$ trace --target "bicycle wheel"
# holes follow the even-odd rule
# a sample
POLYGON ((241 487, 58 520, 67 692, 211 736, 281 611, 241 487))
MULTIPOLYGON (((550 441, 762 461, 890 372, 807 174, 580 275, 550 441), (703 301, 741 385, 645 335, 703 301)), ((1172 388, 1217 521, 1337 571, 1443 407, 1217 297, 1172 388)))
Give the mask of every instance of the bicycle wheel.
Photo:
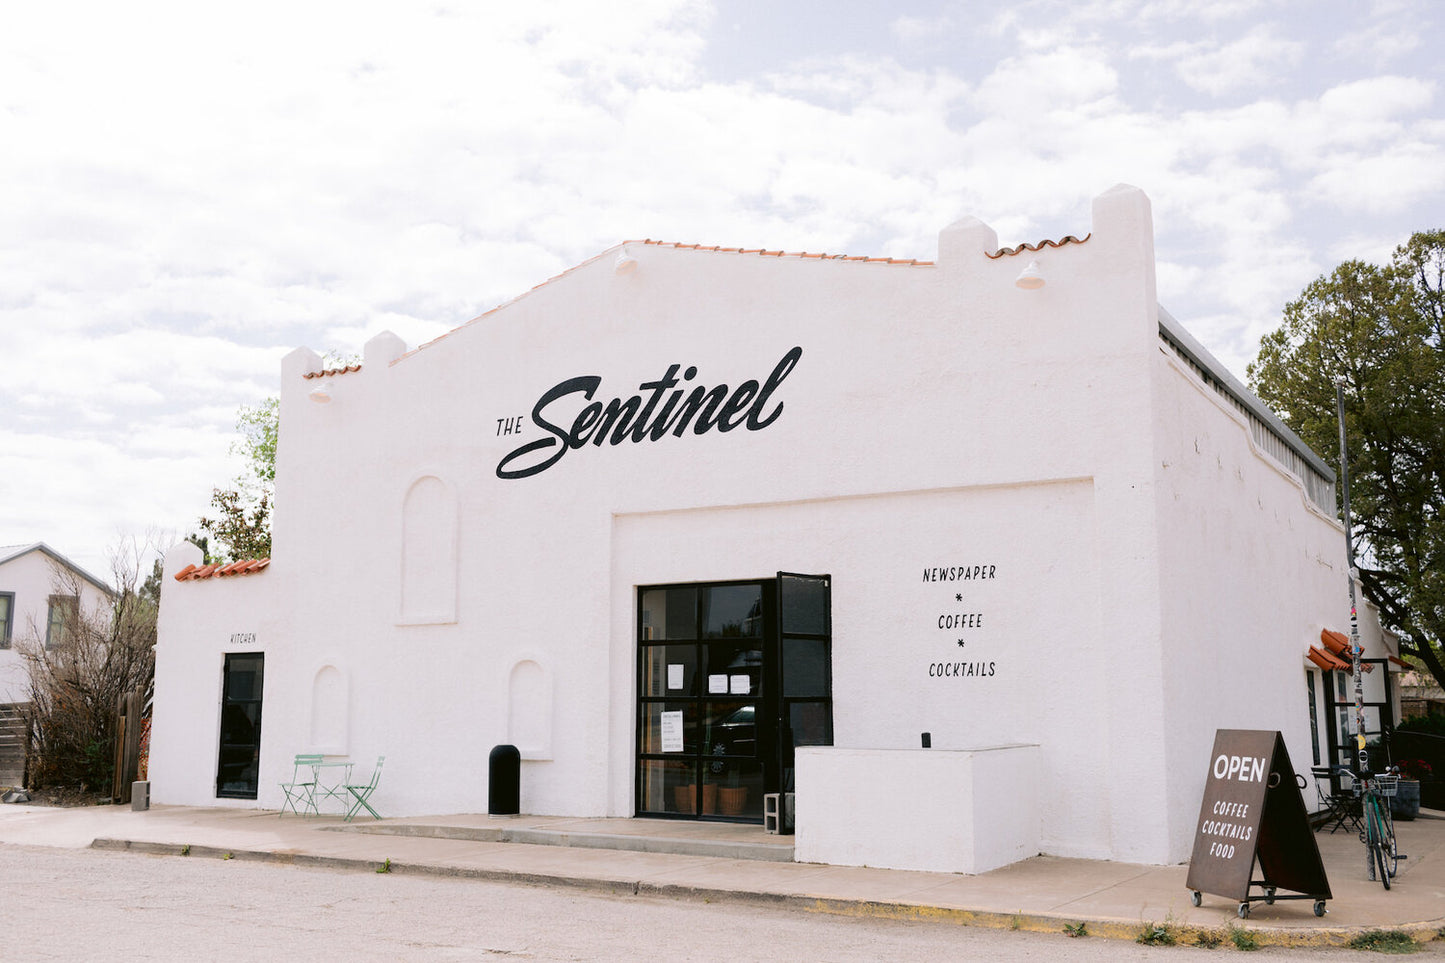
POLYGON ((1380 881, 1386 891, 1391 888, 1391 874, 1387 871, 1385 849, 1382 842, 1377 842, 1370 848, 1377 867, 1380 881))
POLYGON ((1393 823, 1393 818, 1389 798, 1379 800, 1383 817, 1383 831, 1382 840, 1389 870, 1389 875, 1392 879, 1397 875, 1399 858, 1397 840, 1393 823))
POLYGON ((1367 843, 1368 856, 1377 870, 1379 879, 1385 889, 1389 890, 1391 886, 1391 875, 1388 870, 1387 865, 1380 807, 1381 797, 1371 795, 1367 797, 1365 811, 1369 841, 1367 843))

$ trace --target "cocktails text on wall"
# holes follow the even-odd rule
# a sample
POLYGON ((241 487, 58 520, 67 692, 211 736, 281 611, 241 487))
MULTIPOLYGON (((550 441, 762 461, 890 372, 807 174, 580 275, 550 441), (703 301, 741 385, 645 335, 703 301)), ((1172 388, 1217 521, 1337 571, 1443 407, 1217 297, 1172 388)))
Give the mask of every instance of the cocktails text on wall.
MULTIPOLYGON (((698 375, 698 367, 672 364, 661 378, 639 384, 637 394, 604 402, 592 400, 603 382, 600 376, 591 375, 569 378, 544 392, 531 410, 532 424, 549 434, 512 450, 497 464, 496 475, 503 479, 518 479, 538 474, 556 464, 570 450, 578 450, 589 444, 658 441, 669 435, 680 438, 688 428, 700 436, 715 427, 723 433, 742 426, 753 432, 768 427, 782 414, 784 403, 773 397, 803 355, 797 345, 786 353, 762 383, 749 379, 731 389, 728 385, 686 387, 698 375), (578 409, 578 399, 569 399, 570 395, 580 395, 588 403, 578 409)), ((498 436, 519 432, 520 417, 498 419, 498 436)))

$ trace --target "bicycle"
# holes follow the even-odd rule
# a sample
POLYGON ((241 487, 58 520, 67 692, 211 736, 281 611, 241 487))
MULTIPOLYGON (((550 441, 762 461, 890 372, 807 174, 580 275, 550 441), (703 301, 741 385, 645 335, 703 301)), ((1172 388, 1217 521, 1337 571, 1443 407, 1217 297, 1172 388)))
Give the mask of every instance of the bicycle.
POLYGON ((1362 791, 1362 804, 1364 811, 1364 826, 1359 837, 1368 850, 1372 876, 1376 869, 1384 889, 1391 889, 1391 880, 1397 873, 1399 860, 1407 857, 1399 853, 1389 801, 1396 794, 1399 778, 1397 770, 1373 775, 1362 772, 1359 781, 1362 791))

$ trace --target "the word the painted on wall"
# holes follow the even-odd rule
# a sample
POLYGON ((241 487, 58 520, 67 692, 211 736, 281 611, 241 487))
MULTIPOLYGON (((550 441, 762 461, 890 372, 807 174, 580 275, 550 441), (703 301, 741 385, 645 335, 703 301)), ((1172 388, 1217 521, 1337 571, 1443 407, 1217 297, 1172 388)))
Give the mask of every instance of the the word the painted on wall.
MULTIPOLYGON (((783 412, 784 402, 773 397, 803 355, 801 347, 792 347, 763 381, 748 379, 733 388, 727 385, 686 387, 698 375, 698 367, 672 364, 661 378, 641 383, 636 394, 603 402, 594 398, 603 380, 592 374, 566 379, 544 392, 531 410, 531 421, 548 435, 521 445, 502 458, 495 471, 500 479, 518 479, 535 475, 555 465, 568 451, 610 443, 658 441, 668 436, 681 437, 689 428, 698 436, 715 428, 722 433, 742 426, 753 432, 770 426, 783 412), (579 408, 575 394, 588 403, 579 408)), ((513 433, 507 419, 499 419, 499 435, 513 433)))
MULTIPOLYGON (((946 588, 952 597, 943 597, 930 593, 930 629, 959 649, 967 649, 983 637, 985 618, 981 605, 986 593, 980 590, 987 583, 997 578, 997 564, 973 562, 968 564, 956 564, 922 567, 922 581, 931 588, 946 588)), ((930 678, 949 679, 986 679, 994 677, 998 670, 997 660, 979 657, 984 655, 975 644, 965 658, 952 661, 933 660, 928 662, 927 673, 930 678)))

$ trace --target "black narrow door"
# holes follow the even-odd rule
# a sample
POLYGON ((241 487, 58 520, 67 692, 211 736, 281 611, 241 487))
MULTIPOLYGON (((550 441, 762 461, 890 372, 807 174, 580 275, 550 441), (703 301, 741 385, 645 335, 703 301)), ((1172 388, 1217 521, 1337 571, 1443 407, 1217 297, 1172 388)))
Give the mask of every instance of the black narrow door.
POLYGON ((794 790, 794 747, 833 745, 831 678, 831 621, 830 576, 781 573, 776 576, 776 648, 777 698, 772 700, 776 713, 778 779, 775 791, 790 792, 794 790))
POLYGON ((224 663, 216 792, 217 797, 255 799, 258 791, 264 657, 261 653, 226 654, 224 663))

